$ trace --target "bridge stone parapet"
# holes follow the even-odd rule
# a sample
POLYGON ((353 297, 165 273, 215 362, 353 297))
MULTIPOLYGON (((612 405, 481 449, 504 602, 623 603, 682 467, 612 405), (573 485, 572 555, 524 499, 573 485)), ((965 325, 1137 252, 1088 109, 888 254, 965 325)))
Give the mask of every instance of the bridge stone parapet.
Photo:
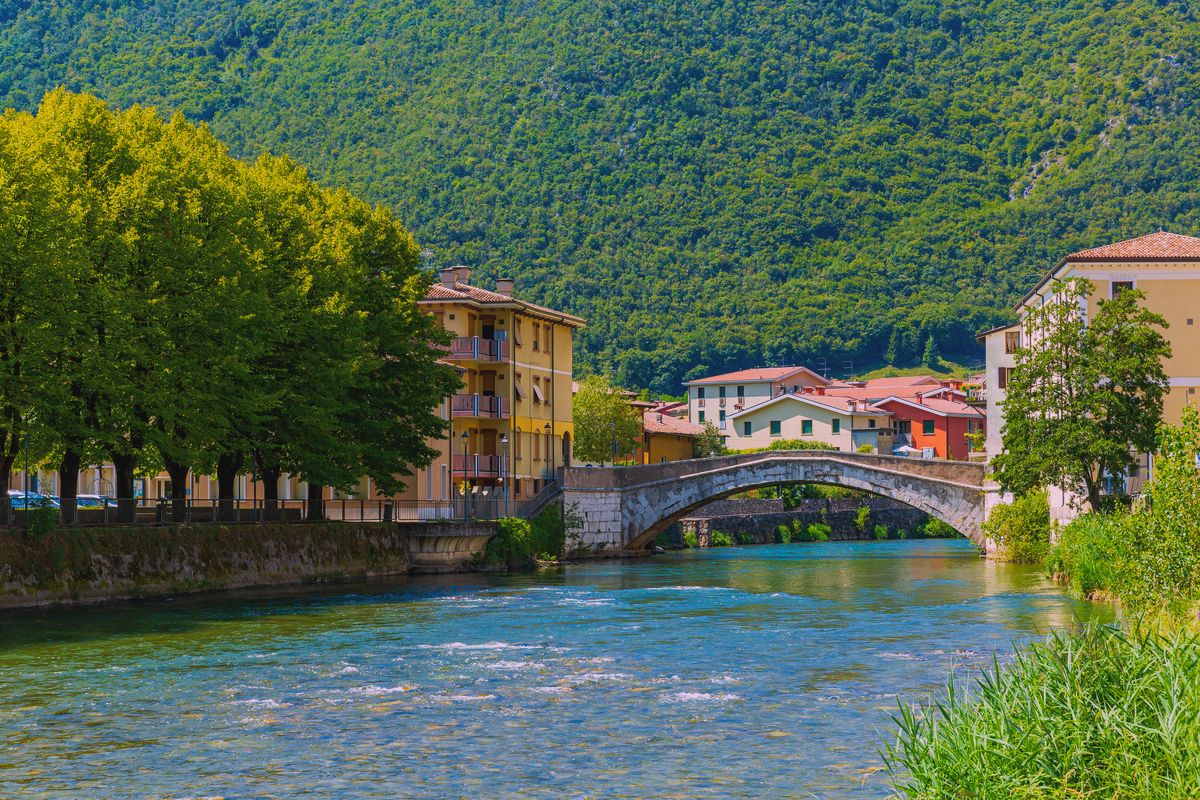
POLYGON ((906 503, 946 522, 987 550, 983 535, 985 466, 973 463, 915 459, 867 454, 807 450, 803 451, 770 451, 630 467, 566 469, 563 480, 563 501, 582 520, 576 534, 588 546, 632 550, 644 549, 661 530, 712 499, 759 487, 783 483, 820 483, 867 491, 906 503))

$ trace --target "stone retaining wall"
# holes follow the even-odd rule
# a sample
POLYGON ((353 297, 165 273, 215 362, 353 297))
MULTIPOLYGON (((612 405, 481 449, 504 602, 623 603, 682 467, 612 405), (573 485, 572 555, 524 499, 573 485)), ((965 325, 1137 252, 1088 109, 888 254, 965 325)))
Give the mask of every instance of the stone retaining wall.
POLYGON ((779 525, 792 527, 794 523, 804 526, 823 522, 831 527, 830 540, 874 539, 874 525, 886 525, 890 532, 915 529, 929 520, 928 514, 901 503, 881 498, 872 498, 864 502, 857 499, 804 499, 795 509, 785 510, 780 500, 734 500, 718 501, 702 508, 694 515, 684 519, 668 532, 672 545, 681 546, 684 533, 696 533, 700 546, 708 546, 710 531, 717 530, 733 535, 749 533, 754 543, 771 543, 776 541, 776 530, 779 525), (859 531, 855 525, 859 507, 865 504, 872 510, 864 531, 859 531))
POLYGON ((17 530, 0 531, 0 608, 158 596, 210 590, 343 581, 408 573, 415 564, 440 571, 464 567, 471 554, 463 544, 464 538, 482 547, 495 529, 490 523, 420 523, 410 524, 321 522, 317 523, 270 523, 255 525, 200 525, 169 527, 81 528, 59 530, 34 539, 17 530), (462 563, 451 564, 452 556, 459 556, 462 563))

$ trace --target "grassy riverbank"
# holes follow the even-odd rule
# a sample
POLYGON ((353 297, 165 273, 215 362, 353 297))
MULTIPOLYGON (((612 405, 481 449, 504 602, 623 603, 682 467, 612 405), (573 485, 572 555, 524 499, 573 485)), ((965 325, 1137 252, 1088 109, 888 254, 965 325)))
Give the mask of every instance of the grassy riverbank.
POLYGON ((1200 780, 1200 637, 1188 630, 1132 632, 1117 626, 1090 626, 1076 633, 1060 632, 1019 652, 1012 665, 998 666, 981 677, 968 695, 951 683, 945 697, 923 706, 903 705, 897 718, 900 732, 885 754, 898 796, 912 800, 1009 800, 1013 798, 1119 798, 1123 800, 1195 800, 1200 780))
POLYGON ((1075 632, 1058 632, 1019 651, 1014 662, 984 673, 966 693, 951 683, 944 697, 923 706, 902 705, 897 719, 898 735, 885 751, 897 796, 913 800, 1119 798, 1123 800, 1194 800, 1200 796, 1200 526, 1200 413, 1189 407, 1180 427, 1164 426, 1160 431, 1154 477, 1132 508, 1085 515, 1059 531, 1052 546, 1045 493, 1032 493, 996 510, 985 528, 1012 560, 1045 563, 1049 572, 1075 595, 1118 602, 1127 619, 1118 626, 1089 626, 1075 632))

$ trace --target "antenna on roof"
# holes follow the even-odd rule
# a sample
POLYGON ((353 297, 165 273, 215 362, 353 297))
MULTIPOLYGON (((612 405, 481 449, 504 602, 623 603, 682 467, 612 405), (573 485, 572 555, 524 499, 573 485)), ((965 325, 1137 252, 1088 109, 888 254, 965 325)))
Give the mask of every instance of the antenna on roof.
POLYGON ((817 360, 820 367, 820 373, 824 378, 828 378, 828 365, 826 357, 821 357, 817 360))
POLYGON ((853 380, 855 376, 854 375, 854 364, 853 360, 848 360, 843 362, 843 364, 846 369, 847 376, 847 380, 853 380))

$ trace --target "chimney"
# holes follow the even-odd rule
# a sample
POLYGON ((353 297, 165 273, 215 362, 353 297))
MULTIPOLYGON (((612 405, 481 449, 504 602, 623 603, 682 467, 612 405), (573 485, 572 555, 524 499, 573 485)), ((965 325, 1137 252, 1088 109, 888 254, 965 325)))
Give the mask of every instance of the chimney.
POLYGON ((451 268, 454 272, 459 283, 465 284, 469 284, 472 273, 472 269, 467 266, 459 265, 451 268))
POLYGON ((454 269, 450 268, 440 269, 438 274, 440 283, 447 288, 453 288, 456 281, 456 273, 454 269))
POLYGON ((857 412, 857 401, 851 398, 848 402, 849 412, 857 412))
POLYGON ((919 392, 915 396, 916 401, 919 405, 924 403, 924 394, 919 392))
POLYGON ((815 394, 819 396, 825 396, 825 387, 815 387, 815 394))
POLYGON ((514 280, 510 278, 498 278, 496 282, 496 293, 504 296, 511 297, 513 293, 514 285, 514 280))
POLYGON ((664 422, 663 421, 663 414, 659 413, 657 415, 657 421, 660 423, 664 422))

